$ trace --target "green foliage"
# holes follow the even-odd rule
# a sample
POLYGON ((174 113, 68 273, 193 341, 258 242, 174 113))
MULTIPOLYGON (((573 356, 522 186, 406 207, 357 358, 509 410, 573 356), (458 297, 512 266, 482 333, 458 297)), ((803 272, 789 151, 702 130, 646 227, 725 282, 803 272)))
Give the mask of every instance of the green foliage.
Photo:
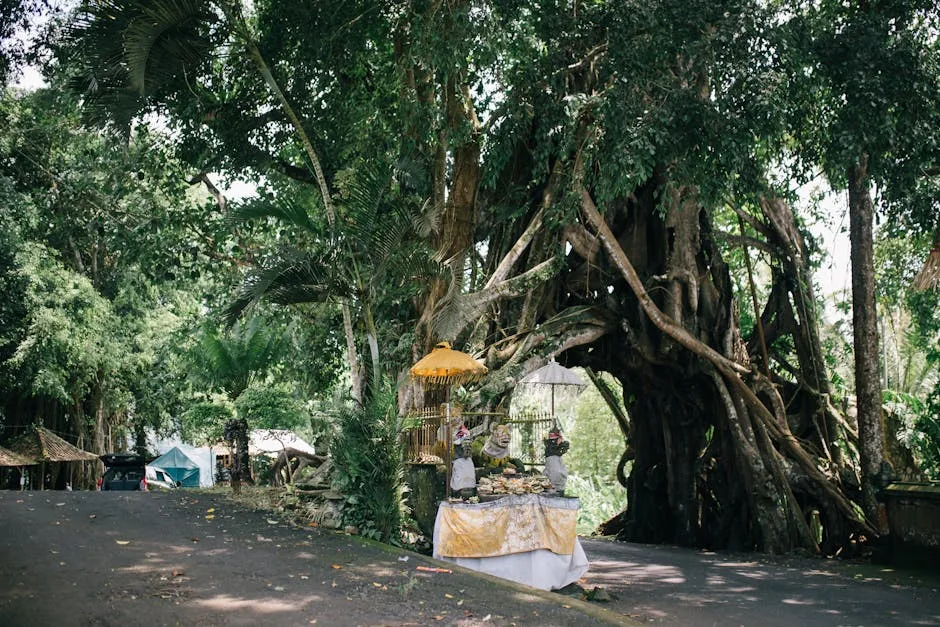
POLYGON ((846 170, 866 154, 871 178, 880 186, 891 220, 930 231, 936 226, 937 177, 925 173, 936 164, 938 116, 936 101, 940 78, 938 63, 940 52, 937 39, 938 15, 935 3, 915 0, 892 2, 846 3, 828 0, 800 5, 779 27, 782 68, 793 105, 791 125, 798 155, 810 169, 820 166, 835 186, 844 186, 846 170))
POLYGON ((113 333, 116 321, 109 302, 98 294, 87 279, 63 267, 52 252, 40 245, 26 245, 21 254, 21 275, 27 280, 26 307, 28 311, 25 332, 13 355, 6 364, 27 394, 48 397, 67 404, 83 396, 98 377, 115 372, 120 366, 121 352, 118 340, 113 333))
POLYGON ((404 419, 398 414, 396 390, 387 387, 371 397, 365 406, 351 406, 341 409, 337 418, 338 432, 331 445, 331 455, 336 472, 335 477, 336 488, 345 495, 346 503, 343 514, 345 524, 356 526, 362 535, 395 544, 399 542, 405 513, 403 501, 405 484, 402 433, 406 427, 404 419))
MULTIPOLYGON (((167 294, 132 282, 136 274, 153 283, 198 279, 202 268, 251 268, 232 313, 269 302, 292 305, 305 324, 289 338, 297 359, 252 363, 245 327, 201 335, 197 383, 236 398, 247 388, 294 379, 309 397, 333 384, 344 347, 338 334, 340 301, 354 313, 355 351, 372 353, 372 380, 404 370, 424 332, 444 297, 428 303, 429 252, 448 236, 445 200, 464 190, 444 188, 459 178, 457 150, 478 146, 482 185, 471 179, 474 210, 454 221, 471 232, 466 264, 444 279, 452 293, 483 284, 543 198, 553 195, 542 230, 512 272, 532 267, 562 241, 555 231, 577 219, 571 180, 579 176, 615 222, 630 221, 639 198, 654 197, 664 210, 682 190, 702 206, 702 233, 711 228, 713 210, 731 194, 751 198, 767 189, 768 171, 792 168, 798 178, 823 170, 836 186, 864 153, 893 223, 922 228, 936 221, 937 87, 937 15, 931 1, 771 3, 734 0, 583 2, 572 5, 529 0, 405 4, 253 2, 247 22, 232 19, 242 2, 111 0, 82 6, 57 61, 81 88, 87 107, 124 129, 153 111, 171 128, 176 152, 143 131, 128 134, 127 146, 102 134, 75 133, 75 106, 44 116, 58 102, 49 92, 3 111, 3 121, 17 133, 0 133, 0 168, 32 202, 10 203, 24 237, 59 251, 61 263, 87 276, 119 320, 117 338, 151 338, 126 344, 135 357, 126 382, 115 376, 113 397, 175 382, 136 375, 176 362, 148 330, 172 327, 170 316, 142 315, 167 294), (211 203, 194 212, 180 199, 191 173, 263 174, 267 190, 232 213, 246 220, 227 222, 211 203), (336 223, 329 225, 296 132, 275 94, 262 80, 247 51, 254 40, 322 158, 325 181, 336 201, 336 223), (558 190, 548 175, 559 168, 558 190)), ((345 413, 334 447, 346 466, 351 521, 379 537, 397 533, 399 480, 375 476, 376 431, 389 431, 388 449, 398 450, 390 399, 345 413)), ((493 302, 476 330, 497 355, 540 334, 553 341, 549 320, 567 306, 596 307, 611 335, 631 315, 609 277, 594 272, 548 286, 544 302, 534 289, 523 317, 513 302, 493 302)), ((620 430, 596 407, 568 426, 569 466, 591 479, 584 492, 605 492, 622 445, 620 430)), ((923 351, 935 350, 936 306, 923 299, 911 306, 923 351)), ((211 307, 227 297, 226 271, 200 296, 211 307)), ((652 221, 633 234, 639 256, 661 225, 652 221)), ((902 272, 883 283, 885 299, 903 300, 902 272)), ((830 364, 847 364, 842 333, 831 337, 830 364)), ((22 316, 14 311, 0 337, 20 338, 22 316)), ((284 417, 278 400, 255 399, 263 411, 284 417)), ((752 328, 753 316, 743 297, 744 329, 752 328)), ((789 355, 794 347, 782 339, 774 348, 789 355)), ((169 402, 146 410, 166 412, 169 402)))
POLYGON ((420 277, 433 275, 435 269, 414 230, 414 208, 393 183, 391 166, 370 164, 344 170, 336 174, 337 228, 328 227, 316 213, 321 207, 291 187, 282 187, 288 199, 262 197, 239 205, 233 214, 236 220, 254 223, 264 221, 274 224, 292 244, 278 246, 245 275, 238 295, 227 309, 226 318, 232 321, 265 301, 278 305, 306 305, 318 312, 328 312, 327 306, 342 303, 351 309, 356 336, 365 337, 373 351, 371 367, 381 375, 393 372, 401 363, 385 364, 378 356, 389 345, 394 355, 402 334, 408 331, 414 315, 413 299, 421 290, 420 277))
POLYGON ((940 481, 940 382, 938 382, 924 404, 915 421, 911 438, 914 449, 919 458, 922 471, 935 481, 940 481))
MULTIPOLYGON (((29 279, 20 270, 18 255, 21 245, 15 223, 4 214, 0 214, 0 293, 3 297, 0 301, 0 375, 6 372, 1 365, 10 358, 23 336, 27 322, 26 294, 29 279)), ((0 390, 13 382, 5 382, 0 377, 0 390)))
POLYGON ((214 400, 199 402, 192 405, 181 415, 180 426, 180 432, 183 440, 204 444, 214 444, 223 440, 224 424, 236 416, 233 404, 223 397, 219 397, 214 400))
POLYGON ((581 507, 579 511, 577 527, 579 535, 592 535, 600 525, 625 509, 627 499, 627 491, 616 482, 607 482, 592 476, 584 476, 576 474, 570 474, 566 487, 566 493, 579 497, 581 507))
POLYGON ((235 401, 235 407, 238 416, 246 420, 252 429, 274 429, 293 430, 299 426, 309 424, 309 416, 303 404, 293 393, 276 386, 267 386, 263 387, 250 387, 240 394, 235 401))
POLYGON ((220 329, 207 325, 203 330, 198 344, 192 353, 193 375, 196 380, 212 389, 222 390, 233 400, 237 398, 255 381, 261 381, 274 366, 282 348, 282 337, 266 325, 266 321, 258 316, 246 322, 240 323, 228 329, 220 329))
POLYGON ((30 12, 34 12, 42 4, 41 0, 0 0, 0 89, 4 88, 8 80, 16 75, 18 62, 22 60, 26 52, 21 42, 22 29, 29 24, 30 12))
POLYGON ((898 433, 898 438, 902 445, 910 449, 919 470, 933 480, 940 480, 940 382, 938 382, 925 401, 910 393, 885 392, 884 397, 885 407, 902 423, 898 433))
MULTIPOLYGON (((601 395, 593 385, 589 385, 577 399, 575 418, 562 435, 571 442, 571 446, 564 459, 570 472, 594 481, 599 485, 616 483, 616 469, 621 456, 625 449, 624 438, 616 421, 601 395)), ((605 373, 605 378, 614 390, 619 391, 620 387, 605 373)))

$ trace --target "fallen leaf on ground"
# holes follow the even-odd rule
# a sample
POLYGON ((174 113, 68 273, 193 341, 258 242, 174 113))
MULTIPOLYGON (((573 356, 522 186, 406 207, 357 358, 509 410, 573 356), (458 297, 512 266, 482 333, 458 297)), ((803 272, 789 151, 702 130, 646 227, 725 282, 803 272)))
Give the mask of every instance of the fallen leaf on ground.
POLYGON ((215 508, 208 508, 207 511, 207 513, 211 514, 212 513, 215 511, 215 508))
POLYGON ((116 540, 115 542, 120 545, 126 545, 130 543, 130 541, 122 540, 116 540))
POLYGON ((266 519, 266 523, 274 525, 275 524, 278 524, 279 521, 270 519, 266 519))
POLYGON ((342 569, 342 566, 338 564, 333 564, 330 566, 334 569, 342 569))
POLYGON ((416 566, 416 570, 427 572, 442 573, 446 573, 450 574, 453 572, 451 569, 447 569, 434 567, 421 566, 416 566))

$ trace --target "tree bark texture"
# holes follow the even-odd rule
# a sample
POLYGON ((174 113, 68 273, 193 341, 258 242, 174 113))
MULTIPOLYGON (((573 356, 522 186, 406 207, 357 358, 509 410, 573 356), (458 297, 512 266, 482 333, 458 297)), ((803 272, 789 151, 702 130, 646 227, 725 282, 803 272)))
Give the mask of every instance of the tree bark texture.
MULTIPOLYGON (((597 234, 605 253, 630 288, 621 296, 627 355, 617 357, 594 350, 587 360, 621 365, 614 370, 624 386, 625 397, 634 400, 629 408, 636 456, 629 481, 629 505, 623 517, 621 537, 632 540, 702 546, 732 546, 781 553, 799 547, 817 549, 802 511, 810 504, 831 514, 831 521, 850 521, 854 528, 868 528, 855 514, 851 503, 818 467, 818 460, 791 434, 779 391, 760 374, 748 370, 749 363, 735 320, 729 274, 713 241, 707 215, 687 198, 676 197, 674 214, 662 221, 654 206, 642 204, 641 197, 624 207, 613 207, 602 217, 585 190, 582 207, 586 224, 597 234), (795 467, 810 487, 793 485, 789 479, 795 467), (689 249, 680 254, 673 246, 689 249), (641 229, 641 238, 630 230, 641 229)), ((829 532, 842 534, 847 524, 832 524, 829 532)))
POLYGON ((878 337, 873 252, 873 224, 874 210, 869 189, 870 184, 867 172, 867 157, 862 156, 857 164, 849 168, 848 175, 853 316, 853 338, 855 361, 855 379, 857 402, 861 475, 861 484, 866 515, 873 521, 879 521, 879 510, 875 495, 877 478, 884 458, 884 434, 879 367, 878 337))

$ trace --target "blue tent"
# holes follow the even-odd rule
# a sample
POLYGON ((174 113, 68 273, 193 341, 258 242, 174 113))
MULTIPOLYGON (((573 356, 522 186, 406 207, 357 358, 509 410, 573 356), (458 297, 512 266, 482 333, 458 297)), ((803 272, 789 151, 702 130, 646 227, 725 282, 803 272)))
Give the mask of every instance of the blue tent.
POLYGON ((166 472, 176 483, 182 487, 200 487, 200 466, 178 447, 174 447, 153 461, 148 465, 160 469, 166 472))

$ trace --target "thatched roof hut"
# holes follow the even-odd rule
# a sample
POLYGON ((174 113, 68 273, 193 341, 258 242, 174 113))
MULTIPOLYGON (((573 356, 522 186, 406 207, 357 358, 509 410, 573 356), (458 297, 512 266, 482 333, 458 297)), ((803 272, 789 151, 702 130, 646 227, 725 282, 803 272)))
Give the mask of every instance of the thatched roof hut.
POLYGON ((17 467, 35 465, 37 461, 28 457, 19 454, 2 447, 0 447, 0 467, 17 467))
POLYGON ((9 447, 14 453, 43 462, 96 461, 100 458, 96 455, 78 448, 43 427, 36 427, 19 436, 9 443, 9 447))

